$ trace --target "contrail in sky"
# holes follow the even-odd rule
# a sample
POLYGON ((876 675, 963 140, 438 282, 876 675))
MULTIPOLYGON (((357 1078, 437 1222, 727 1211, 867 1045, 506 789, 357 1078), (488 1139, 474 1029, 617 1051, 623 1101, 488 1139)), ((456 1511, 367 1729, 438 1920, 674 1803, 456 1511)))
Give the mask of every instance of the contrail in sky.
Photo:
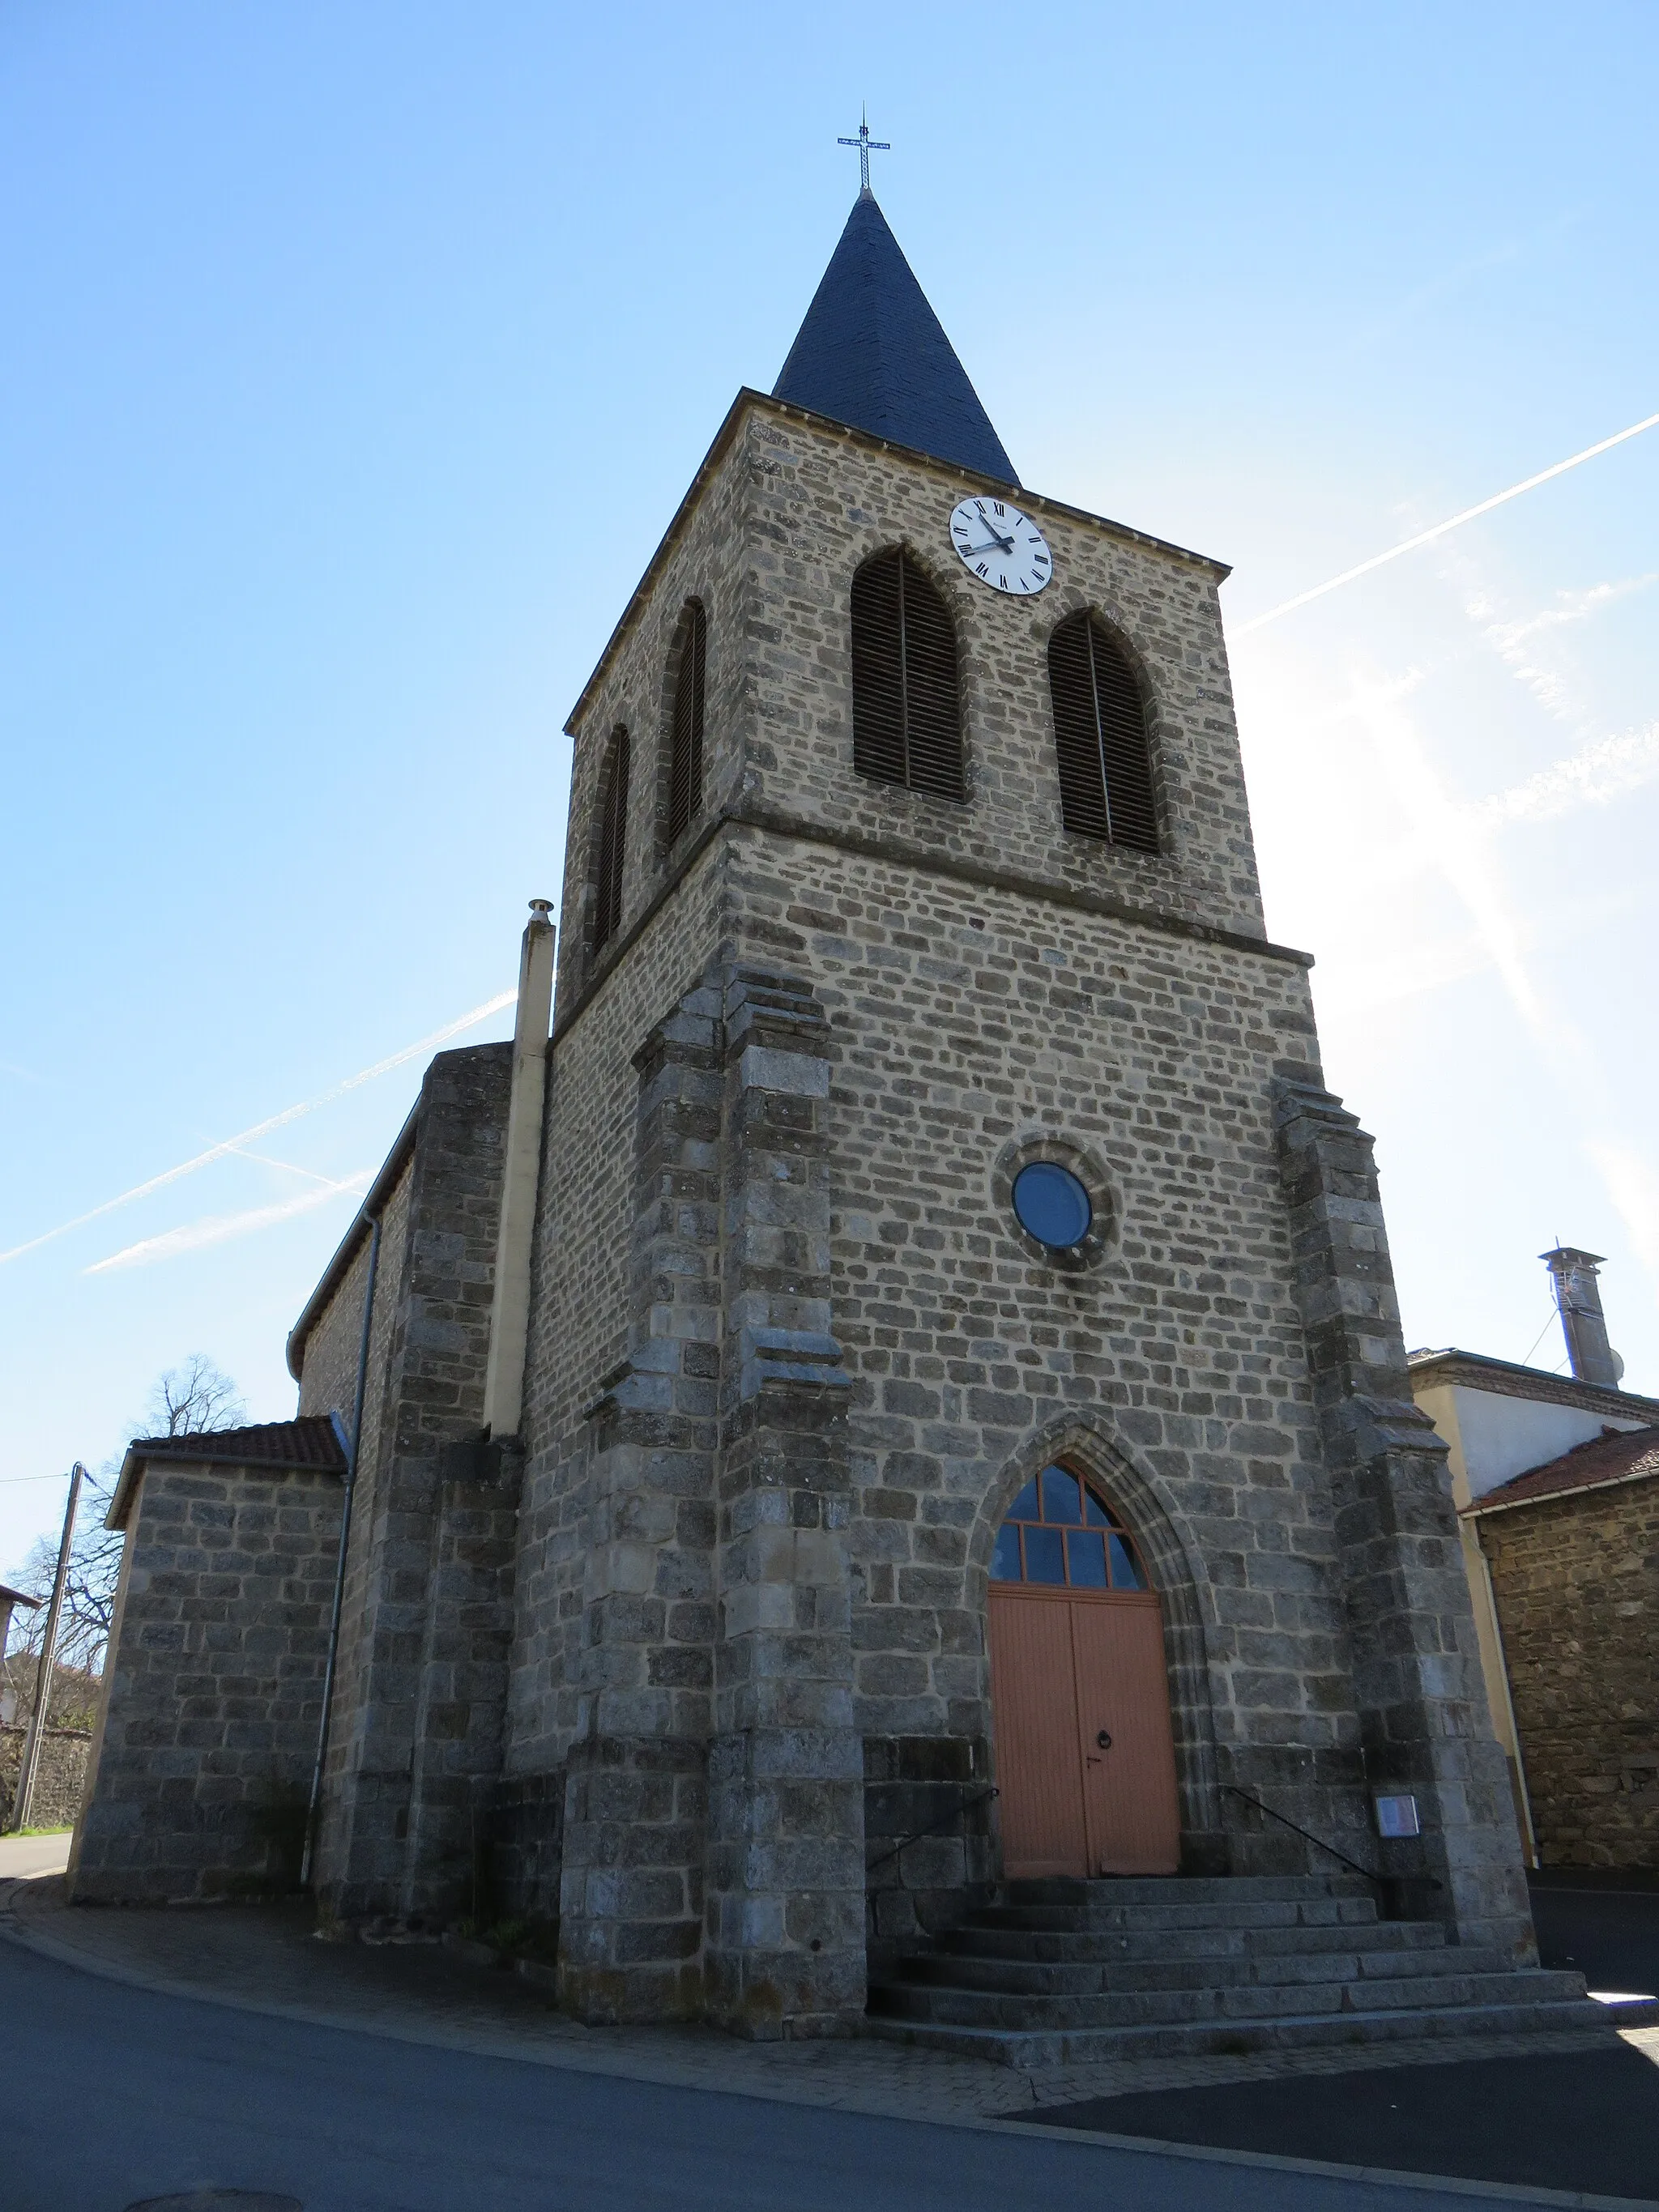
POLYGON ((233 1153, 249 1142, 302 1116, 443 1042, 514 1002, 516 991, 504 992, 409 1046, 348 1078, 307 1101, 296 1103, 115 1197, 9 1250, 0 1252, 0 1266, 36 1249, 60 1237, 233 1153))
POLYGON ((373 1179, 373 1168, 336 1182, 322 1180, 319 1188, 307 1190, 278 1203, 228 1216, 210 1217, 142 1241, 88 1267, 83 1272, 89 1274, 135 1266, 230 1240, 312 1210, 345 1193, 362 1198, 373 1179))
POLYGON ((1243 637, 1390 562, 1420 547, 1659 424, 1659 412, 1644 419, 1319 585, 1292 598, 1251 620, 1230 629, 1233 639, 1243 637))

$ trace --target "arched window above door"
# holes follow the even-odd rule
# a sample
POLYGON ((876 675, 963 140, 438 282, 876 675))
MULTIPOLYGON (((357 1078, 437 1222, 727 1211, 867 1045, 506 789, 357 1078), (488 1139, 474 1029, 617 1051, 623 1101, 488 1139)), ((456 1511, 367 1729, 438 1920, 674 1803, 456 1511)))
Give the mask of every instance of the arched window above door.
POLYGON ((1146 1590, 1151 1586, 1121 1517, 1103 1502, 1075 1472, 1053 1464, 1031 1479, 1012 1504, 997 1536, 991 1570, 991 1580, 1091 1590, 1146 1590))

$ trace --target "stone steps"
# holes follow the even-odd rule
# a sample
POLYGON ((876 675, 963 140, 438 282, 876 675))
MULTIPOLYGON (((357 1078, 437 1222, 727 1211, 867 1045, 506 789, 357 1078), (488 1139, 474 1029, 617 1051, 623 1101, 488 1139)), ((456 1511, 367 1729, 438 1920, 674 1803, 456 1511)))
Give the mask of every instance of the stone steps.
POLYGON ((909 2045, 979 2058, 1023 2069, 1156 2057, 1234 2056, 1346 2045, 1363 2048, 1404 2041, 1436 2041, 1465 2036, 1518 2033, 1582 2036, 1587 2047, 1604 2047, 1613 2032, 1598 2008, 1580 1998, 1547 2004, 1410 2008, 1376 2014, 1340 2013, 1121 2028, 1085 2028, 1025 2032, 915 2021, 875 2014, 867 2023, 871 2033, 909 2045))
POLYGON ((956 1982, 896 1982, 884 1985, 879 2009, 884 2015, 1030 2033, 1058 2028, 1131 2027, 1224 2020, 1261 2020, 1281 2016, 1373 2013, 1413 2007, 1468 2008, 1583 2000, 1583 1978, 1571 1973, 1505 1971, 1404 1978, 1176 1988, 1094 1989, 1081 1992, 1006 1990, 956 1982))
POLYGON ((1379 1921, 1370 1886, 1354 1877, 1015 1883, 937 1942, 907 1955, 869 1994, 873 2033, 1025 2067, 1152 2056, 1196 2055, 1490 2033, 1571 2033, 1603 2042, 1609 2032, 1604 2010, 1586 2002, 1580 1975, 1518 1969, 1496 1951, 1449 1945, 1440 1924, 1379 1921))
POLYGON ((1001 1885, 999 1903, 1017 1906, 1060 1905, 1073 1911, 1104 1903, 1114 1906, 1156 1907, 1174 1904, 1212 1909, 1247 1903, 1304 1903, 1343 1898, 1374 1901, 1375 1885, 1358 1874, 1327 1875, 1225 1876, 1115 1876, 1087 1881, 1069 1877, 1014 1881, 1001 1885))
POLYGON ((1292 1955, 1349 1954, 1363 1945, 1367 1953, 1444 1950, 1446 1935, 1438 1923, 1380 1922, 1366 1928, 1349 1925, 1157 1930, 1030 1931, 981 1924, 981 1916, 971 1916, 964 1924, 939 1938, 939 1949, 956 1954, 1053 1962, 1217 1961, 1292 1955))
MULTIPOLYGON (((983 1916, 990 1924, 1033 1931, 1085 1931, 1130 1928, 1144 1930, 1231 1928, 1234 1929, 1358 1926, 1370 1924, 1378 1917, 1371 1896, 1266 1899, 1246 1898, 1209 1904, 1170 1896, 1171 1882, 1162 1902, 1145 1905, 1102 1899, 1069 1905, 1060 1903, 1002 1904, 986 1908, 983 1916)), ((1109 1887, 1103 1882, 1086 1885, 1091 1888, 1109 1887)))
POLYGON ((1442 1948, 1267 1958, 1063 1961, 981 1956, 952 1950, 915 1956, 900 1962, 899 1978, 903 1984, 1048 1996, 1287 1987, 1340 1987, 1383 1981, 1401 1984, 1513 1972, 1511 1964, 1495 1952, 1442 1948))

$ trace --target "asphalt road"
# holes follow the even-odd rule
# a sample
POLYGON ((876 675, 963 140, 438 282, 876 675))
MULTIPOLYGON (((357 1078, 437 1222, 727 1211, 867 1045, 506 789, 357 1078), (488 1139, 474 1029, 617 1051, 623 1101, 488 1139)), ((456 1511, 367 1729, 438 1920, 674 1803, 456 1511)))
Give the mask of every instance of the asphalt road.
POLYGON ((1659 1884, 1648 1875, 1646 1887, 1635 1887, 1630 1876, 1593 1887, 1585 1886, 1586 1878, 1564 1870, 1534 1879, 1531 1900, 1542 1964, 1571 1967, 1584 1973, 1590 1989, 1659 1996, 1659 1884))
POLYGON ((1637 2050, 1617 2043, 1607 2051, 1558 2053, 1296 2077, 1116 2095, 1050 2111, 1049 2121, 1103 2131, 1361 2166, 1413 2169, 1530 2188, 1650 2200, 1659 2189, 1659 2069, 1637 2050))
POLYGON ((929 2125, 573 2072, 411 2045, 149 1993, 91 1975, 0 1940, 0 2071, 6 2124, 0 2142, 0 2199, 8 2212, 123 2212, 138 2199, 207 2187, 289 2193, 311 2212, 1469 2212, 1468 2197, 1251 2166, 1122 2149, 1028 2133, 929 2125))

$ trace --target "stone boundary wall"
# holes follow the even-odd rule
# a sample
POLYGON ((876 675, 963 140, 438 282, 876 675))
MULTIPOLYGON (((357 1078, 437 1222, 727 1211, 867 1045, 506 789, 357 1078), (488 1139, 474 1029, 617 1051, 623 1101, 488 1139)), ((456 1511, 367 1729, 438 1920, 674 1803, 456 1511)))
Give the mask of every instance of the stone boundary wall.
MULTIPOLYGON (((72 1826, 80 1813, 85 1786, 88 1752, 92 1739, 90 1731, 46 1728, 37 1770, 29 1826, 39 1827, 72 1826)), ((7 1724, 0 1728, 0 1818, 9 1817, 20 1773, 27 1725, 7 1724)))
POLYGON ((1652 1480, 1550 1498, 1477 1518, 1477 1526, 1492 1580, 1540 1857, 1546 1867, 1659 1869, 1659 1482, 1652 1480))

